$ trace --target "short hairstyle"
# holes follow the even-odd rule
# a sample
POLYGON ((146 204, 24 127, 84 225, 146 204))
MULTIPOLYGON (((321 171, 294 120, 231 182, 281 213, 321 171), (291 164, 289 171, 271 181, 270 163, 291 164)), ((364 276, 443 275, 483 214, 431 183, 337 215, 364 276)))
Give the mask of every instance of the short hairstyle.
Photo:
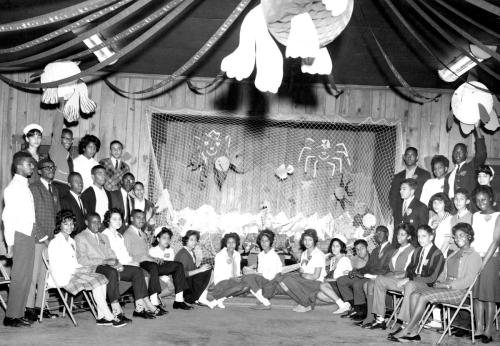
POLYGON ((414 151, 417 156, 418 156, 418 150, 414 147, 411 146, 406 148, 404 153, 406 154, 406 152, 410 151, 414 151))
POLYGON ((91 171, 91 175, 94 175, 98 172, 96 171, 101 169, 105 171, 107 169, 103 166, 101 165, 97 165, 93 167, 92 167, 91 171))
POLYGON ((81 174, 77 172, 72 172, 70 173, 69 173, 68 177, 67 181, 68 179, 68 184, 72 179, 72 178, 76 176, 80 176, 81 178, 81 174))
POLYGON ((375 233, 380 231, 385 233, 388 234, 389 234, 389 231, 387 227, 382 225, 380 225, 376 227, 375 233))
POLYGON ((260 249, 261 250, 263 250, 261 244, 262 237, 264 237, 264 236, 268 238, 270 242, 270 247, 272 247, 274 242, 275 236, 274 232, 268 229, 263 229, 265 230, 260 231, 257 237, 256 242, 260 249))
POLYGON ((225 234, 221 240, 221 249, 225 248, 227 245, 227 240, 231 238, 235 240, 236 244, 236 245, 235 249, 238 250, 240 246, 240 238, 238 234, 234 232, 229 233, 225 234))
POLYGON ((188 242, 190 237, 195 235, 198 242, 200 238, 200 232, 195 230, 188 230, 185 235, 185 236, 182 237, 181 240, 183 246, 186 246, 188 242))
POLYGON ((62 223, 67 220, 71 220, 75 223, 76 222, 76 218, 72 211, 67 209, 63 209, 58 212, 56 216, 56 226, 54 231, 54 235, 60 232, 62 223))
POLYGON ((417 226, 417 233, 419 230, 423 230, 425 231, 430 235, 434 236, 435 234, 433 230, 429 225, 424 224, 417 226))
POLYGON ((465 152, 467 152, 467 146, 463 143, 458 143, 454 146, 454 150, 459 147, 462 147, 465 152))
POLYGON ((122 141, 121 143, 119 140, 113 140, 110 144, 110 148, 115 144, 119 144, 123 150, 124 145, 123 147, 122 141))
POLYGON ((332 253, 332 247, 334 242, 337 242, 340 246, 341 248, 340 253, 343 254, 347 254, 347 247, 345 243, 341 240, 338 238, 334 238, 330 241, 328 249, 328 253, 332 253))
POLYGON ((433 210, 433 202, 437 200, 443 202, 445 206, 445 211, 449 213, 452 213, 454 209, 452 202, 448 196, 448 195, 443 192, 439 192, 435 194, 430 198, 428 205, 429 210, 433 210))
POLYGON ((362 245, 366 247, 367 249, 368 247, 368 242, 364 239, 356 239, 358 240, 354 241, 353 248, 355 252, 355 248, 359 245, 362 245))
POLYGON ((159 240, 164 234, 168 234, 171 239, 173 237, 173 233, 170 229, 166 227, 162 227, 162 228, 158 234, 156 235, 154 240, 153 241, 152 246, 158 246, 159 244, 159 240))
POLYGON ((109 227, 110 223, 111 216, 114 214, 119 214, 123 222, 123 212, 121 209, 117 208, 112 208, 104 213, 103 225, 107 228, 109 227))
POLYGON ((23 163, 24 161, 28 160, 32 161, 33 159, 33 157, 29 153, 22 151, 18 151, 20 152, 15 153, 13 157, 13 161, 12 166, 14 172, 17 172, 17 167, 23 163))
POLYGON ((480 193, 482 193, 487 194, 491 202, 492 201, 494 200, 494 194, 493 190, 490 186, 480 185, 473 190, 472 195, 474 201, 475 203, 476 196, 480 193))
POLYGON ((413 240, 415 237, 415 230, 414 226, 409 223, 402 223, 398 225, 396 229, 396 234, 401 230, 405 231, 408 236, 412 236, 411 237, 413 240))
POLYGON ((138 209, 133 209, 130 213, 130 217, 135 217, 135 215, 139 213, 144 213, 144 214, 146 213, 142 210, 138 209))
POLYGON ((69 135, 73 136, 73 132, 72 130, 68 128, 64 128, 63 130, 62 128, 61 135, 62 135, 66 133, 67 134, 71 134, 69 135))
POLYGON ((42 169, 42 165, 46 163, 50 163, 55 164, 53 160, 50 159, 50 157, 44 157, 46 158, 42 158, 39 162, 38 160, 37 167, 37 169, 40 170, 42 169))
POLYGON ((100 215, 96 212, 88 212, 85 218, 88 221, 90 221, 90 218, 94 217, 98 217, 100 220, 100 215))
POLYGON ((101 141, 96 136, 87 134, 86 135, 82 137, 78 145, 78 148, 79 154, 83 154, 85 150, 89 143, 94 143, 96 147, 96 153, 100 151, 101 141))
POLYGON ((476 175, 479 175, 480 173, 484 173, 490 176, 491 177, 495 176, 494 175, 492 168, 488 165, 480 165, 476 171, 476 175))
POLYGON ((464 188, 459 188, 456 190, 455 191, 454 195, 456 196, 458 194, 462 194, 467 198, 465 199, 470 199, 470 195, 468 190, 464 188))
POLYGON ((452 233, 454 237, 457 231, 462 231, 468 235, 469 241, 471 244, 474 240, 474 231, 471 225, 467 223, 462 223, 459 223, 452 227, 452 233))
POLYGON ((416 190, 418 186, 417 180, 410 178, 403 180, 400 185, 401 187, 404 184, 408 185, 411 189, 416 190))
POLYGON ((307 236, 312 238, 314 243, 314 246, 316 246, 319 240, 318 237, 316 230, 312 229, 306 229, 302 234, 300 240, 300 247, 303 252, 304 250, 305 252, 306 248, 304 244, 304 238, 307 236))
POLYGON ((130 176, 135 182, 135 177, 132 173, 128 172, 126 173, 122 176, 122 180, 126 178, 128 176, 130 176))
POLYGON ((134 183, 133 188, 135 188, 137 186, 142 186, 144 189, 144 184, 142 182, 138 181, 134 183))
POLYGON ((448 168, 449 166, 449 159, 442 155, 436 155, 432 157, 431 162, 431 166, 432 170, 434 166, 436 163, 442 163, 444 167, 448 168))

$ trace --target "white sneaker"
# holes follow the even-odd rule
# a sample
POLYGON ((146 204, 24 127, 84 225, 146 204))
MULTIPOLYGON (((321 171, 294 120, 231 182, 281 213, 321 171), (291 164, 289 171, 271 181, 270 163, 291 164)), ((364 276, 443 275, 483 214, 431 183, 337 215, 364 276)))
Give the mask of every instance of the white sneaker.
POLYGON ((332 313, 336 315, 338 314, 342 314, 350 310, 351 308, 351 306, 349 302, 345 302, 341 304, 340 303, 338 310, 337 310, 332 313))
POLYGON ((223 305, 224 298, 222 299, 220 299, 216 301, 216 306, 221 309, 225 309, 226 308, 224 304, 223 305))
POLYGON ((432 328, 433 329, 441 329, 442 327, 442 323, 438 321, 434 320, 432 320, 424 325, 424 328, 428 329, 432 328))

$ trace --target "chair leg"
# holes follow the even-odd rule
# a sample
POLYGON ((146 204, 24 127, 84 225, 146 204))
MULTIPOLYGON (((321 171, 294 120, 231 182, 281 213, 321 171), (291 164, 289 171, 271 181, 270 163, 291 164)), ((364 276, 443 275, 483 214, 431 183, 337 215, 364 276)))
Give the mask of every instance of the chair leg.
POLYGON ((431 304, 429 305, 427 305, 426 309, 424 312, 423 316, 420 321, 419 329, 418 330, 418 335, 421 332, 428 319, 432 312, 435 307, 435 305, 431 304))
POLYGON ((97 321, 97 316, 94 306, 95 308, 95 305, 93 301, 93 298, 92 300, 90 299, 89 298, 90 293, 83 291, 83 294, 90 308, 92 314, 97 321))
POLYGON ((397 321, 397 314, 402 304, 403 299, 401 298, 397 299, 395 299, 394 309, 387 323, 387 325, 389 328, 393 328, 397 321), (392 321, 392 326, 390 326, 390 324, 392 321))
MULTIPOLYGON (((450 318, 450 307, 447 307, 447 317, 449 321, 450 318)), ((448 335, 451 336, 451 320, 449 324, 450 327, 448 329, 448 335)))
POLYGON ((66 314, 67 309, 66 308, 67 304, 67 300, 68 296, 67 292, 63 295, 65 296, 61 296, 61 298, 63 301, 63 306, 64 304, 62 316, 64 318, 66 314))
MULTIPOLYGON (((46 303, 45 299, 46 297, 47 287, 44 287, 44 289, 42 295, 42 300, 41 309, 39 317, 39 323, 42 323, 43 319, 43 314, 45 303, 46 303)), ((46 281, 47 283, 47 280, 46 281)))
POLYGON ((459 308, 457 308, 450 320, 449 318, 450 314, 450 309, 451 308, 447 307, 447 317, 449 320, 446 328, 441 335, 437 343, 440 344, 447 333, 450 335, 451 335, 451 327, 453 322, 461 309, 461 306, 464 304, 460 304, 459 308))
POLYGON ((475 344, 475 319, 474 310, 474 306, 473 302, 471 302, 470 306, 470 310, 471 328, 471 334, 472 344, 475 344))
POLYGON ((77 323, 73 315, 72 311, 68 305, 68 303, 67 299, 68 293, 66 292, 64 296, 62 293, 62 292, 59 287, 56 287, 57 291, 58 291, 59 295, 63 301, 64 307, 63 314, 63 318, 65 315, 65 311, 67 311, 69 316, 73 323, 75 327, 77 327, 77 323))

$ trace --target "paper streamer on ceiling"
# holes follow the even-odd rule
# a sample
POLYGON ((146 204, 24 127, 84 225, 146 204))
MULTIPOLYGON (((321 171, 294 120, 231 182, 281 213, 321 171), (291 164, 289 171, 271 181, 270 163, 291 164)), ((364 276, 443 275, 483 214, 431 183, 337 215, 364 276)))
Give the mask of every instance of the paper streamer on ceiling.
POLYGON ((26 83, 17 81, 0 74, 0 79, 12 86, 30 89, 49 88, 58 86, 58 85, 86 77, 100 70, 116 60, 126 55, 134 50, 150 39, 166 26, 179 15, 190 7, 197 0, 184 0, 181 4, 174 9, 157 23, 152 27, 142 34, 136 39, 127 45, 110 57, 95 65, 73 76, 48 83, 26 83))

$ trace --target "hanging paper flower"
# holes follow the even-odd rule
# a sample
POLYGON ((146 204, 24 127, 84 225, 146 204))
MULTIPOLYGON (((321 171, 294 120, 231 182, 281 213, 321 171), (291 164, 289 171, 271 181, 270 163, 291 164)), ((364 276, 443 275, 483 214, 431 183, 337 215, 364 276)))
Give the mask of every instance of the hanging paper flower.
POLYGON ((368 213, 364 215, 362 221, 363 224, 366 228, 370 228, 375 226, 377 221, 375 216, 373 215, 374 214, 368 213))

